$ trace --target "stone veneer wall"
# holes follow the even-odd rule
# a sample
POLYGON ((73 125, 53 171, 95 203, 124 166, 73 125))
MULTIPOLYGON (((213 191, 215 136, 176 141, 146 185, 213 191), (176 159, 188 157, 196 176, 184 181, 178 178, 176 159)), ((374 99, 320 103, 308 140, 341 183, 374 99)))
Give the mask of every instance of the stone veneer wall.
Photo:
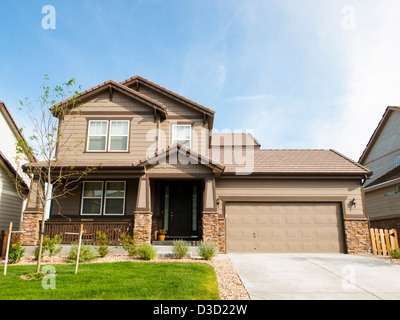
POLYGON ((203 213, 202 219, 203 241, 206 242, 212 243, 218 246, 219 244, 219 230, 218 213, 203 213))
POLYGON ((150 213, 135 213, 134 226, 134 232, 137 233, 137 244, 150 243, 151 241, 152 219, 152 214, 150 213))
POLYGON ((37 244, 39 237, 39 233, 40 223, 42 219, 42 212, 28 212, 26 210, 23 214, 23 219, 21 228, 22 229, 20 230, 25 232, 21 233, 21 240, 23 245, 37 245, 37 244))
POLYGON ((225 218, 219 218, 218 221, 218 243, 219 251, 220 253, 224 253, 226 252, 225 241, 225 218))
POLYGON ((365 254, 371 252, 371 244, 369 226, 369 220, 367 219, 358 220, 354 219, 346 219, 344 222, 345 228, 345 232, 347 248, 347 252, 350 254, 365 254))

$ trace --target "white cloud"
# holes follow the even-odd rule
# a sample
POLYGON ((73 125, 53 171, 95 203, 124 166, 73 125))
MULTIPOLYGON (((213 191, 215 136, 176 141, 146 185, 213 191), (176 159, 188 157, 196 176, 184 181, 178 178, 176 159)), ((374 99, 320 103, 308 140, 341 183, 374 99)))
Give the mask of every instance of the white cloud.
POLYGON ((400 105, 400 41, 398 41, 400 33, 400 21, 397 16, 400 11, 400 2, 388 0, 381 2, 375 0, 367 1, 363 0, 354 4, 355 22, 354 29, 343 29, 338 32, 336 40, 342 51, 342 57, 347 63, 348 78, 343 80, 346 84, 346 91, 338 107, 337 120, 325 119, 313 125, 316 146, 327 148, 334 148, 352 158, 358 160, 387 106, 392 105, 400 105))

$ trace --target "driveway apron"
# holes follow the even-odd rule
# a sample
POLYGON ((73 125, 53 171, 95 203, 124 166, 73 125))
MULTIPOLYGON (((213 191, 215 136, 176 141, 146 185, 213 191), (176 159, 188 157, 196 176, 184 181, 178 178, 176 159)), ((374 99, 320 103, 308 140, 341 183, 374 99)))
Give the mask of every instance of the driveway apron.
POLYGON ((253 300, 379 300, 400 299, 400 265, 369 257, 340 254, 275 254, 253 253, 229 253, 228 256, 253 300))

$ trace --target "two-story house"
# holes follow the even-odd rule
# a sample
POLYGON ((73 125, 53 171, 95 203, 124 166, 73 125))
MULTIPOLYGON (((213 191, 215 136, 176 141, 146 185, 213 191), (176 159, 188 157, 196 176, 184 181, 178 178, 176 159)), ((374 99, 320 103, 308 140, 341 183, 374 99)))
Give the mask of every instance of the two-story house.
POLYGON ((13 230, 19 230, 21 224, 23 211, 27 202, 23 198, 27 196, 30 185, 30 177, 21 171, 21 164, 31 161, 36 161, 35 157, 27 149, 25 154, 18 154, 16 150, 16 145, 19 140, 24 139, 16 123, 4 102, 0 101, 0 187, 0 230, 8 230, 9 223, 13 221, 13 230), (20 188, 17 190, 15 181, 17 178, 20 182, 20 188))
POLYGON ((378 228, 385 228, 390 229, 395 227, 400 234, 400 195, 399 191, 400 181, 400 107, 392 107, 387 107, 379 123, 361 156, 359 162, 373 171, 373 176, 369 179, 365 185, 366 207, 367 214, 371 221, 371 227, 378 228))
MULTIPOLYGON (((217 132, 213 129, 215 112, 142 77, 136 76, 119 83, 111 80, 83 92, 76 98, 80 104, 75 110, 70 103, 71 113, 60 121, 60 126, 71 139, 58 147, 57 156, 64 159, 59 165, 60 168, 98 166, 96 170, 81 179, 72 194, 51 204, 50 218, 45 224, 50 227, 63 223, 69 226, 80 223, 114 226, 118 223, 130 221, 141 242, 150 242, 156 239, 156 232, 162 228, 168 230, 167 238, 202 240, 218 244, 221 252, 365 252, 369 250, 368 220, 365 215, 362 189, 362 184, 372 172, 333 150, 263 150, 251 133, 217 132), (80 147, 73 147, 76 141, 82 141, 80 147)), ((68 105, 68 99, 59 104, 68 105)))

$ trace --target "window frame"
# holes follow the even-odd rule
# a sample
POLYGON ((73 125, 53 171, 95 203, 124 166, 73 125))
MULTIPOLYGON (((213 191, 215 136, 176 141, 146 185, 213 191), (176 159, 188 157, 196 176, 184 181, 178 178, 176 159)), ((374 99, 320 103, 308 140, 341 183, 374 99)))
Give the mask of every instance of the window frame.
POLYGON ((129 120, 109 120, 108 142, 107 151, 108 152, 128 152, 129 150, 130 124, 131 121, 129 120), (111 135, 111 128, 112 122, 127 122, 128 126, 128 131, 126 135, 111 135), (127 141, 126 150, 111 150, 111 137, 127 137, 127 141))
MULTIPOLYGON (((88 120, 88 125, 87 138, 86 151, 89 152, 108 152, 108 139, 109 131, 108 129, 109 125, 109 121, 107 120, 102 120, 98 119, 100 120, 88 120), (89 150, 89 143, 91 135, 90 134, 90 127, 92 122, 106 122, 106 130, 105 139, 106 137, 105 144, 105 149, 103 150, 89 150)), ((99 137, 99 135, 97 135, 93 137, 99 137)), ((104 136, 103 134, 102 137, 104 136)))
POLYGON ((400 154, 396 154, 394 158, 395 158, 395 163, 396 167, 399 166, 400 166, 400 154))
POLYGON ((81 207, 80 214, 84 216, 100 216, 102 215, 103 201, 104 185, 104 181, 94 180, 88 180, 82 182, 82 186, 81 207), (101 183, 102 184, 101 189, 100 208, 100 209, 99 213, 83 213, 84 201, 86 199, 99 199, 99 197, 86 197, 84 196, 85 186, 86 183, 90 183, 91 182, 101 183))
MULTIPOLYGON (((84 180, 83 182, 82 180, 81 200, 81 204, 80 215, 83 216, 125 216, 126 214, 126 210, 127 188, 127 181, 125 180, 84 180), (123 213, 121 214, 107 214, 105 213, 106 193, 106 186, 107 182, 123 182, 124 184, 124 188, 123 209, 123 213), (83 209, 84 199, 100 199, 96 197, 84 197, 84 187, 85 183, 89 183, 91 182, 95 182, 102 183, 100 213, 96 214, 90 213, 82 213, 83 209)), ((123 199, 121 198, 115 198, 118 199, 123 199)))
POLYGON ((126 181, 122 180, 106 180, 104 184, 104 203, 102 213, 105 216, 121 216, 125 215, 125 211, 126 193, 126 181), (106 213, 106 209, 107 193, 107 184, 110 182, 122 182, 124 185, 124 197, 109 197, 109 199, 123 199, 123 209, 122 213, 117 214, 113 213, 106 213))
MULTIPOLYGON (((176 138, 176 133, 175 128, 178 127, 182 127, 182 126, 186 127, 190 127, 190 129, 189 134, 190 132, 189 144, 188 148, 191 148, 192 144, 192 124, 172 124, 171 142, 172 144, 177 143, 177 139, 174 139, 174 135, 176 138)), ((185 144, 181 144, 185 146, 187 145, 185 144)))

